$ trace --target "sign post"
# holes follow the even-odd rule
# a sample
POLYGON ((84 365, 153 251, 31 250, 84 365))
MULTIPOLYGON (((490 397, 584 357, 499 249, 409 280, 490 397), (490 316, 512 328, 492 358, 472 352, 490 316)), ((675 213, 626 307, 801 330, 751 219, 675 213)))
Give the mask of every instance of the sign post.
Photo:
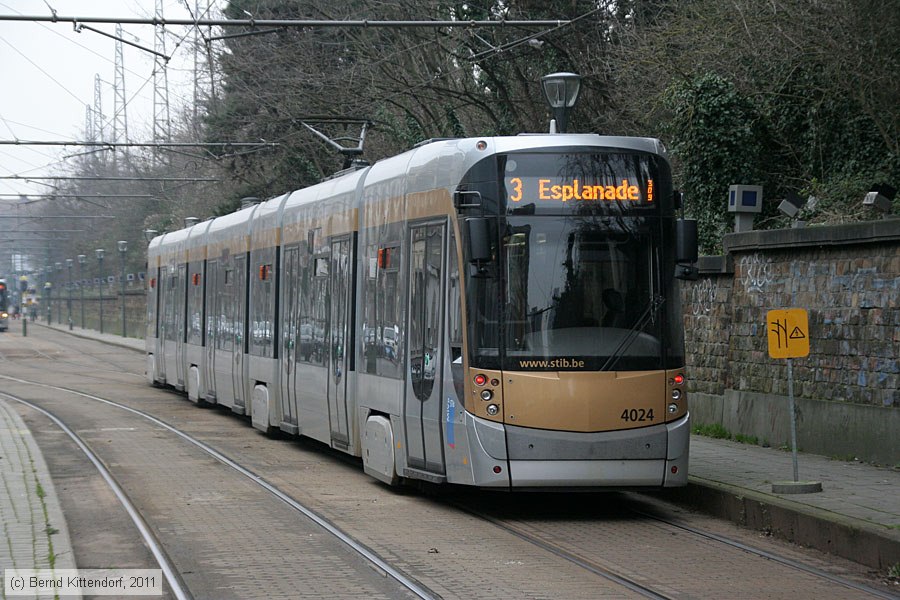
POLYGON ((799 482, 796 411, 793 390, 793 358, 800 358, 808 356, 810 351, 809 340, 808 314, 805 309, 784 309, 782 310, 770 310, 767 314, 768 350, 771 358, 783 358, 787 360, 787 372, 792 453, 793 482, 775 482, 772 486, 774 493, 803 493, 820 492, 822 487, 820 482, 799 482))

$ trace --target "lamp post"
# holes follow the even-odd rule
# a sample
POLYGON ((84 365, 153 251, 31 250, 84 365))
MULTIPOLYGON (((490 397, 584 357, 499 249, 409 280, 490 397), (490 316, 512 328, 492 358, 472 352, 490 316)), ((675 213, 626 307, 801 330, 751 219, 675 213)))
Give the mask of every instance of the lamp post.
POLYGON ((50 325, 52 314, 51 300, 52 296, 52 284, 50 280, 49 281, 49 274, 44 284, 45 298, 47 306, 47 324, 50 325))
POLYGON ((86 255, 80 253, 77 258, 79 265, 79 273, 81 281, 80 283, 81 317, 81 328, 85 329, 85 318, 84 295, 85 280, 84 275, 84 266, 86 262, 86 255))
POLYGON ((127 249, 127 241, 121 240, 117 243, 120 256, 121 274, 120 272, 121 280, 120 284, 121 296, 121 307, 122 329, 122 336, 127 338, 126 317, 125 286, 125 256, 127 249))
POLYGON ((568 116, 577 101, 580 89, 581 76, 573 73, 560 72, 542 76, 541 83, 544 95, 554 115, 554 119, 551 123, 550 133, 566 133, 568 116))
POLYGON ((98 267, 100 275, 99 280, 100 303, 99 304, 100 326, 100 333, 103 333, 103 266, 102 268, 105 249, 99 248, 95 250, 98 261, 98 267))
MULTIPOLYGON (((60 287, 62 267, 62 262, 55 262, 56 275, 55 282, 57 288, 61 288, 60 287)), ((62 296, 60 292, 57 296, 56 306, 57 304, 57 320, 60 325, 62 323, 61 314, 61 304, 62 296)))
POLYGON ((73 259, 66 259, 66 263, 68 279, 67 290, 68 288, 67 299, 68 324, 70 332, 73 328, 72 309, 72 270, 74 262, 73 259))

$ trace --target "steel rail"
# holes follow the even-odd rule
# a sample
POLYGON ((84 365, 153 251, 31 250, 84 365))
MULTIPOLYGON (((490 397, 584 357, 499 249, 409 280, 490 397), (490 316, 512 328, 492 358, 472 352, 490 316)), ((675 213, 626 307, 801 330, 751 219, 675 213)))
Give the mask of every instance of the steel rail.
POLYGON ((144 418, 176 435, 252 481, 295 510, 299 512, 327 531, 369 562, 419 598, 429 600, 441 597, 436 593, 422 585, 393 567, 371 550, 324 517, 299 502, 259 475, 241 465, 229 457, 187 433, 146 412, 103 398, 73 389, 27 380, 0 374, 0 379, 69 393, 112 406, 144 418))
POLYGON ((684 531, 705 539, 711 540, 794 569, 825 579, 833 583, 880 598, 887 600, 897 600, 897 596, 883 591, 836 576, 817 568, 802 563, 743 543, 718 534, 704 531, 683 523, 668 519, 640 510, 632 508, 628 509, 635 514, 670 526, 684 531))
POLYGON ((634 580, 618 574, 608 569, 574 554, 553 543, 539 539, 507 523, 458 502, 451 502, 453 506, 462 511, 485 521, 531 544, 549 552, 559 557, 603 578, 620 585, 646 598, 650 598, 654 600, 672 600, 672 598, 641 584, 634 580))
POLYGON ((81 438, 53 413, 33 403, 6 392, 0 392, 0 396, 4 397, 22 404, 46 416, 71 438, 96 468, 118 499, 139 531, 141 535, 160 567, 175 596, 180 600, 189 600, 193 597, 186 588, 181 581, 177 571, 162 548, 161 544, 121 487, 99 458, 86 444, 81 438))

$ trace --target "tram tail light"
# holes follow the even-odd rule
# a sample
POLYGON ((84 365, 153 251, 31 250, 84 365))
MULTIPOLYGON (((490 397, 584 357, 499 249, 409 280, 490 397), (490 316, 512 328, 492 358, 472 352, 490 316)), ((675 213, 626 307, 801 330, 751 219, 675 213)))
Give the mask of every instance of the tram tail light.
POLYGON ((684 383, 685 379, 684 375, 679 373, 679 374, 675 375, 672 381, 673 384, 677 385, 681 385, 684 383))
POLYGON ((479 386, 483 386, 486 384, 487 380, 487 376, 483 374, 477 374, 474 378, 474 383, 479 386))

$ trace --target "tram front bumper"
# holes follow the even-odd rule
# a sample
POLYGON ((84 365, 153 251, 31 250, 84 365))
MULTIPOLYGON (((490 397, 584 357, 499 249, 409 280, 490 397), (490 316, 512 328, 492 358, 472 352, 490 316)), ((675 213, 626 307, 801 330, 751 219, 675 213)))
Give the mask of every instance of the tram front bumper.
MULTIPOLYGON (((484 454, 483 458, 495 463, 499 460, 506 462, 510 488, 596 487, 601 488, 674 487, 687 485, 690 432, 689 414, 673 422, 647 428, 612 432, 600 432, 589 434, 530 429, 486 422, 476 418, 472 419, 479 443, 472 445, 484 454)), ((476 485, 496 486, 501 483, 500 478, 476 477, 476 485)))

